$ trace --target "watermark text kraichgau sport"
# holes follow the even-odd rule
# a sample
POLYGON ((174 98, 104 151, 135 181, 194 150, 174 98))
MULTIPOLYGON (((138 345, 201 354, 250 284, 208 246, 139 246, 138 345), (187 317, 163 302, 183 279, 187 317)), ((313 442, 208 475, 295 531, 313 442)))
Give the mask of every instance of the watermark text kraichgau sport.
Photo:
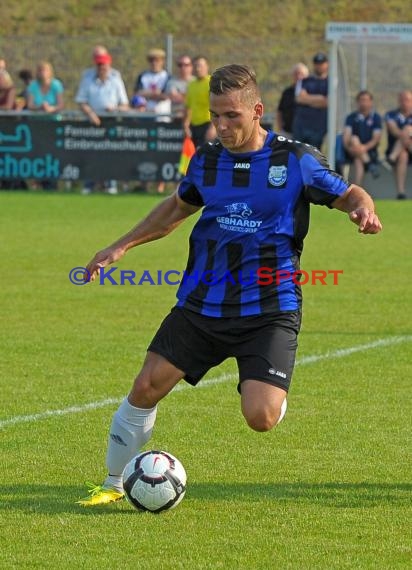
MULTIPOLYGON (((246 272, 240 271, 236 272, 226 271, 222 273, 211 270, 202 272, 194 271, 190 273, 173 269, 166 270, 143 270, 139 272, 133 270, 121 269, 113 265, 112 267, 100 268, 96 282, 100 285, 123 285, 141 286, 145 285, 156 286, 160 285, 177 286, 181 284, 190 283, 195 285, 202 284, 209 286, 214 286, 222 283, 246 285, 251 285, 255 283, 261 286, 280 285, 284 282, 291 281, 296 285, 339 285, 339 276, 343 274, 343 270, 330 269, 326 270, 317 269, 308 271, 298 270, 291 271, 284 269, 275 270, 266 266, 262 266, 257 269, 246 272)), ((87 269, 83 267, 75 267, 69 273, 69 280, 75 285, 83 285, 90 281, 90 275, 87 269)))

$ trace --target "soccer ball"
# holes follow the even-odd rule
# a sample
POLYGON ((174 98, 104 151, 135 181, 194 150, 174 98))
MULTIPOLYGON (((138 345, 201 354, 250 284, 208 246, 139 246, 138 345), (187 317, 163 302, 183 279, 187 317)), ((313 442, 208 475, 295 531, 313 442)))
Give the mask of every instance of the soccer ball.
POLYGON ((156 513, 176 507, 182 500, 185 494, 187 477, 184 467, 178 459, 169 453, 162 451, 153 450, 141 453, 132 459, 126 466, 123 473, 123 484, 125 495, 130 504, 139 510, 148 511, 156 513))

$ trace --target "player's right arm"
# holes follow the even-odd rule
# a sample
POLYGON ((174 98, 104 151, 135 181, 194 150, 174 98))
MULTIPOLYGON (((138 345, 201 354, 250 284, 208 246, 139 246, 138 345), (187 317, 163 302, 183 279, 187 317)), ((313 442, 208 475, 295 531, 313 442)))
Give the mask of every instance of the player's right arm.
POLYGON ((176 192, 163 201, 151 211, 148 215, 126 234, 104 249, 98 252, 88 264, 86 268, 88 272, 87 277, 89 281, 94 281, 101 268, 105 267, 117 261, 130 249, 139 245, 162 238, 171 232, 189 216, 193 214, 200 209, 200 206, 195 206, 187 203, 180 198, 176 192))

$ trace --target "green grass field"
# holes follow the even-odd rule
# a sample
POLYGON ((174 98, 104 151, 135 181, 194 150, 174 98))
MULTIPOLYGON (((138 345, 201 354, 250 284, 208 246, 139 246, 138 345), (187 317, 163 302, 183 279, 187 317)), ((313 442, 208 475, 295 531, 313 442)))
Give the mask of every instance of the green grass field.
MULTIPOLYGON (((302 269, 343 269, 338 286, 304 286, 304 320, 286 420, 271 433, 259 434, 247 429, 239 409, 234 361, 212 371, 197 389, 183 386, 161 403, 151 447, 166 449, 181 459, 189 475, 186 497, 177 509, 157 516, 134 511, 126 502, 87 511, 74 503, 85 494, 84 481, 101 482, 105 474, 104 462, 107 432, 113 411, 128 389, 144 357, 145 347, 175 298, 175 286, 73 286, 67 277, 71 268, 84 265, 95 252, 125 232, 160 199, 152 196, 94 196, 6 193, 0 194, 0 237, 2 246, 0 400, 1 473, 0 568, 165 569, 379 569, 411 568, 410 394, 412 323, 410 295, 412 202, 380 202, 378 206, 385 228, 380 236, 361 236, 342 213, 313 206, 311 228, 302 258, 302 269)), ((129 252, 118 267, 137 270, 184 269, 191 220, 165 239, 129 252)))

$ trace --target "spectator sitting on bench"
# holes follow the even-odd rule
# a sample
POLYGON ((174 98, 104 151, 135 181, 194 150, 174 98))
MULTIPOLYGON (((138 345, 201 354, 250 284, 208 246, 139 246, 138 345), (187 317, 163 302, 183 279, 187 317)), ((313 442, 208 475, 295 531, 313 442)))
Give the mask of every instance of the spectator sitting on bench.
POLYGON ((353 184, 362 185, 365 171, 369 171, 375 179, 379 174, 378 164, 379 164, 377 148, 380 142, 382 133, 382 120, 379 114, 373 110, 373 96, 368 90, 361 90, 356 97, 357 110, 349 114, 346 119, 343 134, 343 144, 345 151, 347 161, 353 164, 354 169, 353 184))
POLYGON ((386 153, 388 167, 393 168, 395 177, 397 192, 397 199, 406 199, 406 180, 408 165, 412 163, 412 90, 404 90, 398 95, 399 107, 396 109, 388 112, 385 116, 388 134, 388 146, 386 153))

